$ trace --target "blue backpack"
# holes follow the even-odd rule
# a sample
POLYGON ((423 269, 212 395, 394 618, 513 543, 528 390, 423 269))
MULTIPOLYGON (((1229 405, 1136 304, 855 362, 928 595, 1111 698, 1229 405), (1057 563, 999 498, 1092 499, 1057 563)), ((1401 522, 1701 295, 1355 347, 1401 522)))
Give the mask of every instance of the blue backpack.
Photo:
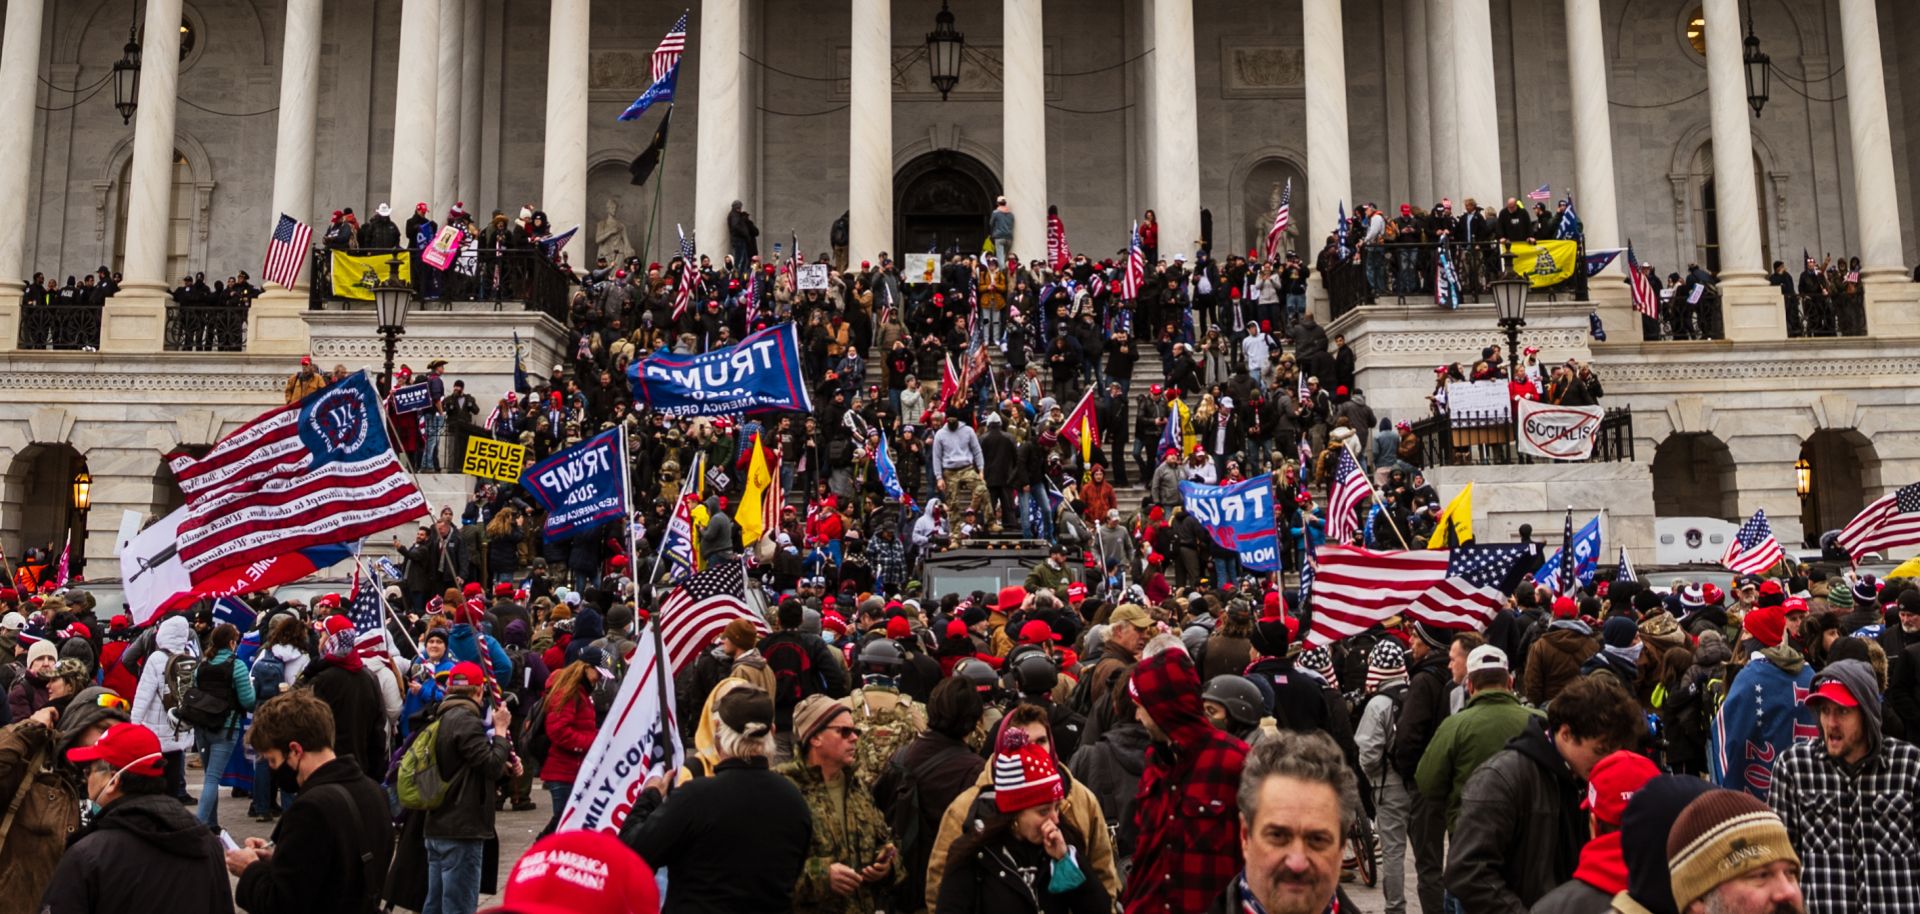
POLYGON ((281 659, 269 652, 263 650, 256 658, 250 672, 257 701, 263 702, 279 694, 284 680, 285 664, 281 659))

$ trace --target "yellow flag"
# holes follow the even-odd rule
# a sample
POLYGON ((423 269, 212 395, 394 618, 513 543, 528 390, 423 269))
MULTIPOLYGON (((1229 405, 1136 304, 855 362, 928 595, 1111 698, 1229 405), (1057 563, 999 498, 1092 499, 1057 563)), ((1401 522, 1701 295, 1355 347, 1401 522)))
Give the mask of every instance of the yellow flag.
POLYGON ((1905 578, 1920 577, 1920 557, 1907 560, 1883 576, 1883 579, 1905 578))
POLYGON ((1535 243, 1513 243, 1510 249, 1513 256, 1513 268, 1518 275, 1528 278, 1533 288, 1541 288, 1555 285, 1572 277, 1579 260, 1577 242, 1572 240, 1548 240, 1535 243))
MULTIPOLYGON (((373 301, 373 285, 389 278, 391 254, 359 256, 335 249, 331 254, 331 272, 332 294, 335 298, 373 301)), ((403 253, 398 258, 398 276, 401 281, 411 282, 410 257, 403 253)))
POLYGON ((1427 549, 1449 548, 1448 531, 1453 530, 1453 545, 1467 543, 1473 539, 1472 518, 1472 493, 1473 485, 1470 481, 1449 503, 1444 510, 1434 531, 1427 544, 1427 549))
POLYGON ((1198 442, 1198 436, 1193 424, 1190 408, 1186 405, 1182 399, 1176 398, 1170 402, 1179 415, 1179 425, 1181 436, 1181 456, 1185 458, 1191 455, 1198 442))
POLYGON ((759 434, 755 433, 745 488, 740 504, 734 516, 740 528, 742 544, 749 545, 756 543, 765 534, 763 502, 771 482, 771 472, 759 434))

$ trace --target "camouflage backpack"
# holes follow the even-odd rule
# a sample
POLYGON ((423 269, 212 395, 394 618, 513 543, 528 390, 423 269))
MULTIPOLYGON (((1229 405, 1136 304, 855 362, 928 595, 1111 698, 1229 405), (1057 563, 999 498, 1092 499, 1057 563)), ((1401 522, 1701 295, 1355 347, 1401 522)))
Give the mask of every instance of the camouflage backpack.
POLYGON ((855 689, 849 699, 853 708, 854 723, 859 732, 855 755, 854 768, 861 783, 870 786, 887 771, 890 760, 896 752, 914 739, 924 727, 924 712, 907 696, 891 690, 863 688, 855 689))

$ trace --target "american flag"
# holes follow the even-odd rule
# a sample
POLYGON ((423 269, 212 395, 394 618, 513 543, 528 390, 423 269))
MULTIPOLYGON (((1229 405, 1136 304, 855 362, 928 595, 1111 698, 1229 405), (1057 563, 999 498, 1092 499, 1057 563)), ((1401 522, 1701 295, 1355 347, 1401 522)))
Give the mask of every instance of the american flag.
POLYGON ((1375 551, 1329 543, 1316 550, 1312 624, 1304 643, 1308 648, 1326 645, 1365 631, 1395 614, 1444 629, 1483 629, 1506 600, 1499 586, 1529 547, 1524 544, 1468 545, 1445 550, 1375 551))
POLYGON ((762 635, 769 631, 766 621, 751 610, 743 599, 745 583, 743 564, 737 560, 728 560, 690 577, 663 600, 656 616, 670 667, 676 675, 694 662, 734 619, 748 619, 762 635))
POLYGON ((1534 190, 1525 194, 1528 199, 1534 201, 1544 201, 1551 198, 1551 191, 1550 184, 1544 184, 1534 190))
POLYGON ((1856 563, 1867 553, 1886 550, 1896 547, 1920 543, 1920 484, 1909 484, 1890 494, 1875 500, 1845 526, 1838 535, 1836 542, 1847 551, 1856 563))
POLYGON ((394 652, 390 634, 385 624, 382 604, 384 599, 371 573, 365 571, 356 563, 354 582, 348 613, 356 632, 355 641, 356 652, 364 656, 392 656, 394 652))
POLYGON ((1337 242, 1340 258, 1344 261, 1353 253, 1347 242, 1348 228, 1348 222, 1343 200, 1337 204, 1337 220, 1334 234, 1337 242))
POLYGON ((699 274, 693 241, 683 230, 676 226, 680 238, 679 255, 682 260, 681 274, 675 292, 673 307, 673 316, 676 320, 682 317, 691 299, 694 287, 698 283, 699 274))
POLYGON ((178 528, 179 555, 196 582, 222 571, 307 548, 349 542, 429 514, 425 500, 392 449, 381 414, 380 400, 364 370, 260 417, 221 440, 204 456, 174 455, 168 464, 187 501, 187 517, 178 528))
POLYGON ((1328 542, 1346 544, 1358 529, 1356 514, 1358 509, 1369 497, 1371 489, 1363 472, 1349 449, 1341 445, 1329 498, 1326 534, 1328 542))
POLYGON ((677 64, 681 57, 685 47, 688 22, 687 13, 681 15, 651 54, 651 81, 657 83, 677 64))
POLYGON ((1626 254, 1627 259, 1628 281, 1632 300, 1636 310, 1647 318, 1657 318, 1659 297, 1648 278, 1645 271, 1635 254, 1630 242, 1626 254))
POLYGON ((1637 575, 1630 560, 1625 546, 1620 546, 1619 551, 1619 561, 1615 577, 1615 581, 1638 581, 1637 575))
POLYGON ((1144 255, 1136 220, 1132 227, 1128 257, 1121 281, 1121 298, 1130 301, 1137 299, 1144 282, 1144 255))
POLYGON ((1739 529, 1721 558, 1721 564, 1738 574, 1760 574, 1780 563, 1785 557, 1784 551, 1773 532, 1763 509, 1757 509, 1754 513, 1739 529))
POLYGON ((1290 223, 1290 206, 1291 180, 1288 178, 1272 224, 1267 234, 1265 258, 1269 261, 1275 261, 1279 244, 1290 223))
POLYGON ((308 260, 311 249, 311 227, 282 212, 270 241, 262 274, 265 280, 278 283, 284 287, 292 288, 308 260))

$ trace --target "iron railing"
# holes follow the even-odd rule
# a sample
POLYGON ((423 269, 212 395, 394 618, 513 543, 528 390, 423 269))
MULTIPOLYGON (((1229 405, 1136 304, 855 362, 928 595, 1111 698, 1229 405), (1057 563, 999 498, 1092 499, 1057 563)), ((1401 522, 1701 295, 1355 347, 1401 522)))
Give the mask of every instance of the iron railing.
MULTIPOLYGON (((1493 414, 1439 414, 1412 423, 1411 430, 1420 440, 1421 467, 1547 463, 1569 462, 1534 457, 1519 452, 1514 440, 1515 426, 1508 415, 1493 414)), ((1634 460, 1632 415, 1629 407, 1606 410, 1595 435, 1592 451, 1586 462, 1620 462, 1634 460)))
POLYGON ((167 306, 164 348, 168 351, 210 351, 233 352, 243 351, 245 347, 249 310, 246 305, 188 305, 170 302, 167 306))
MULTIPOLYGON (((352 253, 360 257, 381 256, 381 271, 385 271, 385 255, 397 254, 410 259, 409 271, 423 307, 448 309, 455 302, 491 303, 497 311, 516 303, 524 310, 542 312, 565 324, 574 278, 554 265, 537 247, 496 252, 483 249, 463 267, 460 263, 445 271, 433 269, 405 250, 359 250, 352 253)), ((331 249, 315 248, 310 259, 310 309, 338 308, 341 299, 334 295, 331 249)))
MULTIPOLYGON (((1492 281, 1503 273, 1506 265, 1496 241, 1478 242, 1412 243, 1387 242, 1377 248, 1357 251, 1346 261, 1321 271, 1334 318, 1362 305, 1390 299, 1400 304, 1433 304, 1439 255, 1444 251, 1457 279, 1462 302, 1481 302, 1489 294, 1492 281)), ((1575 300, 1587 299, 1587 277, 1581 265, 1586 253, 1583 240, 1577 246, 1576 264, 1568 279, 1555 285, 1533 289, 1531 295, 1557 302, 1562 296, 1575 300)))
POLYGON ((23 305, 21 313, 17 343, 21 350, 97 350, 100 344, 103 309, 101 305, 44 303, 23 305))

